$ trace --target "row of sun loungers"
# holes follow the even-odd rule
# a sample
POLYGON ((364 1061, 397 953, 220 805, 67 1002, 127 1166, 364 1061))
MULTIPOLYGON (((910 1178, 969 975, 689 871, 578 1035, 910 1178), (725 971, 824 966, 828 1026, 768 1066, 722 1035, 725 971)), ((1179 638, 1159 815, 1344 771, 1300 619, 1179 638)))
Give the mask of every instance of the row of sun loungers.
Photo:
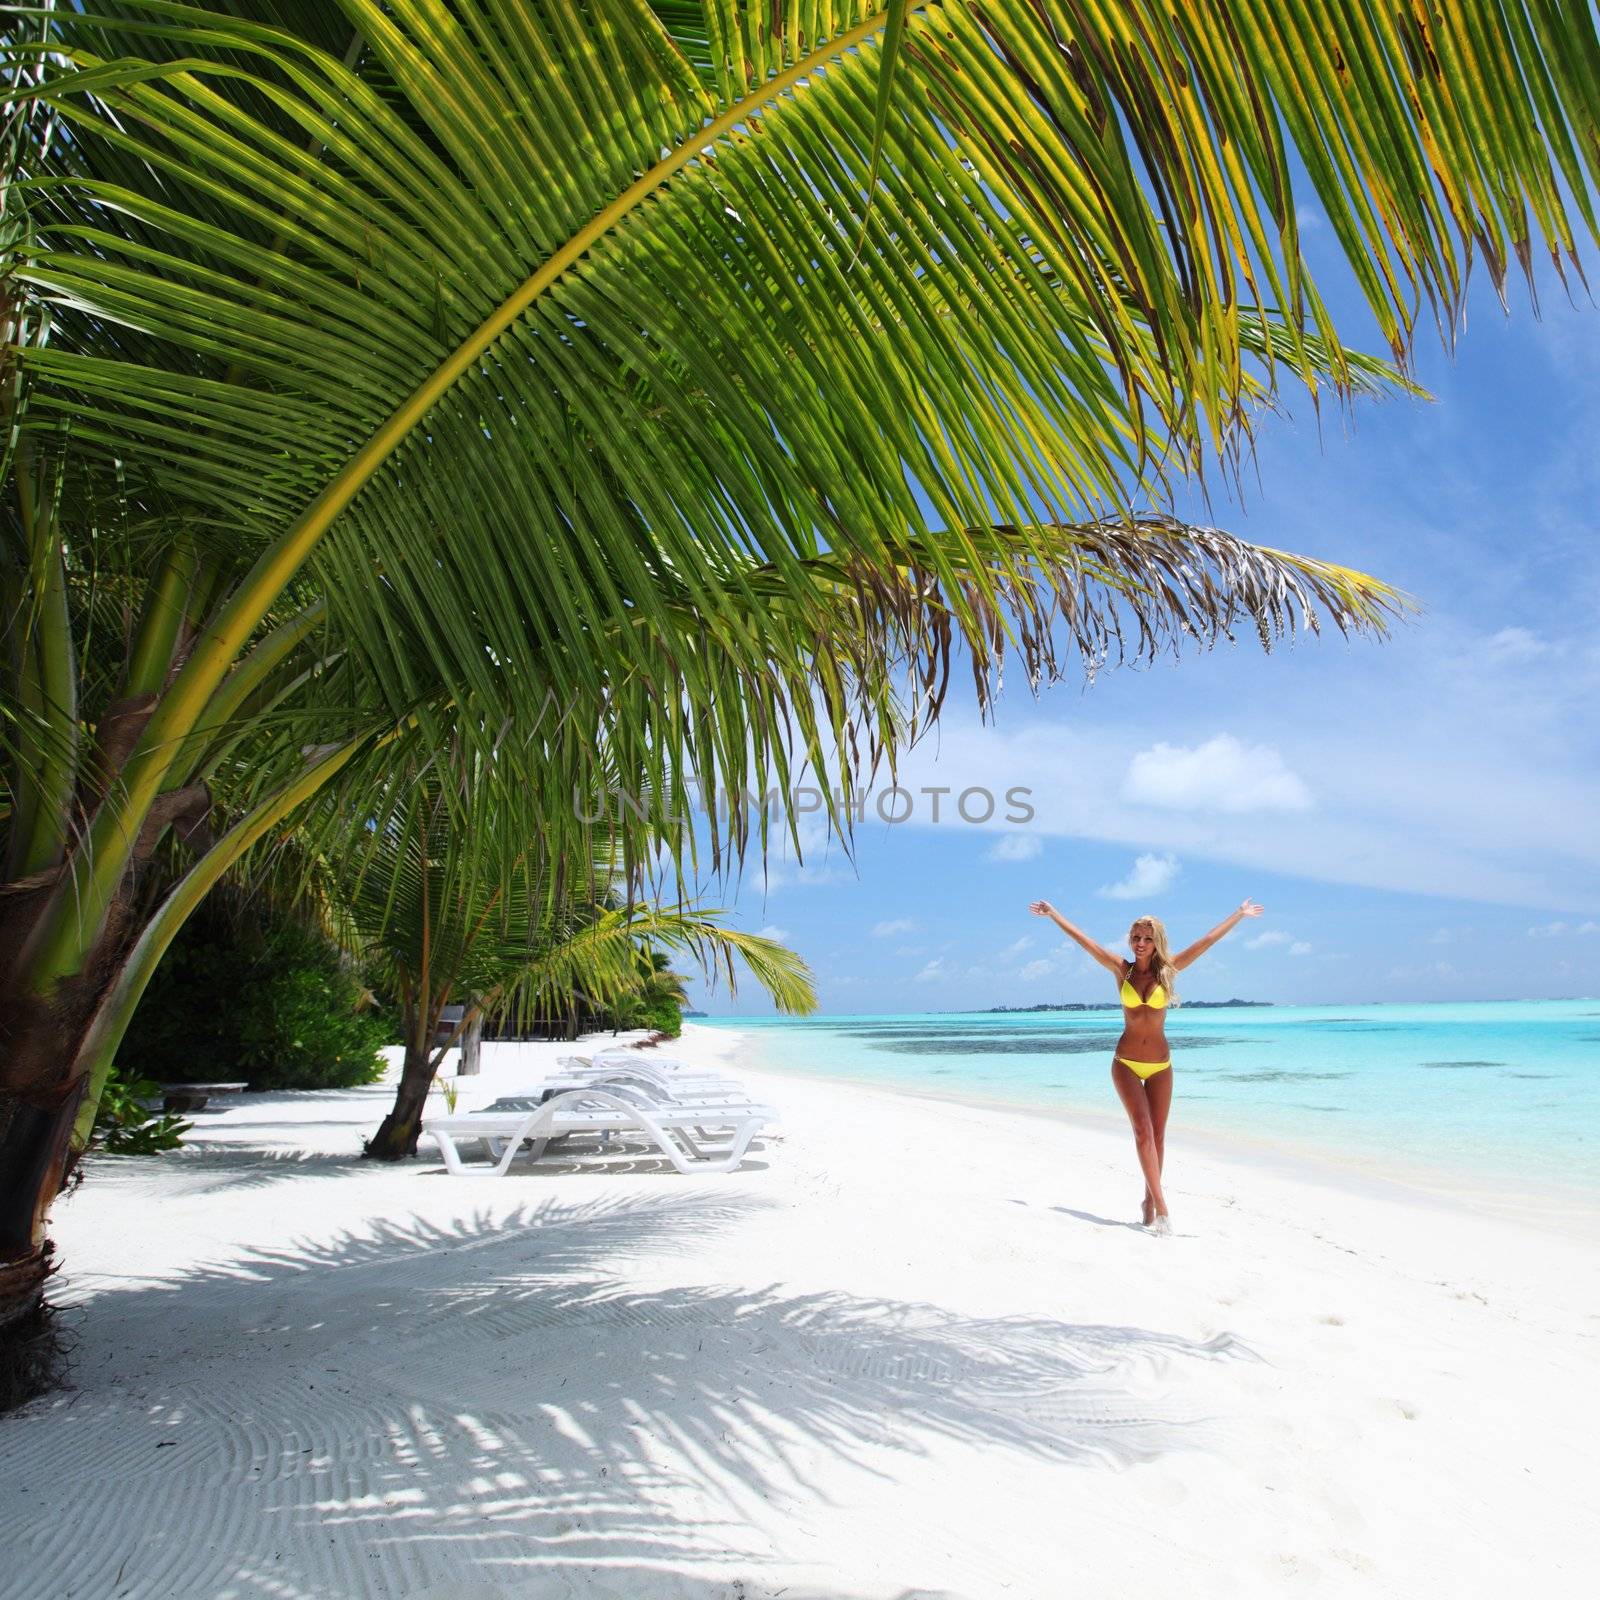
POLYGON ((737 1080, 689 1067, 668 1057, 642 1058, 637 1051, 617 1051, 586 1057, 559 1057, 555 1074, 524 1094, 501 1098, 481 1110, 427 1120, 424 1131, 435 1139, 448 1172, 458 1176, 473 1172, 502 1176, 520 1154, 534 1161, 552 1144, 576 1134, 599 1135, 604 1150, 615 1135, 642 1135, 682 1172, 726 1172, 738 1167, 756 1133, 779 1118, 772 1107, 757 1103, 737 1080), (489 1164, 463 1162, 457 1142, 480 1143, 488 1153, 489 1164))

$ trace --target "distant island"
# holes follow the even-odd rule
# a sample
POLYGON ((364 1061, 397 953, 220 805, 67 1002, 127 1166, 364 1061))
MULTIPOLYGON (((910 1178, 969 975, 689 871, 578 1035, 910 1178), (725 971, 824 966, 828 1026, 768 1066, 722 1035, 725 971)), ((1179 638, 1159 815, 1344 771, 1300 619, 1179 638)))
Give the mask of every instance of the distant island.
MULTIPOLYGON (((1029 1006, 999 1006, 988 1008, 985 1014, 1024 1014, 1028 1013, 1116 1011, 1122 1009, 1119 1002, 1064 1002, 1036 1004, 1029 1006)), ((1218 1002, 1196 1001, 1182 1001, 1183 1010, 1258 1007, 1268 1007, 1275 1003, 1234 998, 1218 1002)))
POLYGON ((680 1016, 685 1019, 704 1018, 710 1014, 702 1010, 680 1010, 680 1016))

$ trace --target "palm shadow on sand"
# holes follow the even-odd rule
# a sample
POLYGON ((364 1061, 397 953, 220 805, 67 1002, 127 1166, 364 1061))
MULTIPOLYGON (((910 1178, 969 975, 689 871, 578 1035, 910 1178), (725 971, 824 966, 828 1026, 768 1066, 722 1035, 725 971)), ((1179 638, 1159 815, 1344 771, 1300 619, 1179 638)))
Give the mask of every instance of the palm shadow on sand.
POLYGON ((941 1436, 1036 1459, 1126 1465, 1215 1442, 1211 1422, 1176 1399, 1150 1399, 1174 1365, 1255 1358, 1230 1334, 1202 1342, 1149 1330, 1021 1317, 974 1319, 928 1303, 684 1284, 643 1293, 612 1276, 623 1258, 670 1267, 675 1244, 745 1217, 760 1201, 703 1192, 579 1205, 552 1199, 444 1226, 413 1216, 195 1271, 181 1282, 98 1293, 81 1332, 79 1392, 30 1407, 3 1423, 10 1470, 0 1506, 23 1535, 10 1562, 15 1600, 75 1593, 315 1596, 334 1594, 758 1597, 772 1548, 755 1524, 774 1508, 823 1496, 820 1459, 892 1483, 901 1454, 923 1455, 941 1436))

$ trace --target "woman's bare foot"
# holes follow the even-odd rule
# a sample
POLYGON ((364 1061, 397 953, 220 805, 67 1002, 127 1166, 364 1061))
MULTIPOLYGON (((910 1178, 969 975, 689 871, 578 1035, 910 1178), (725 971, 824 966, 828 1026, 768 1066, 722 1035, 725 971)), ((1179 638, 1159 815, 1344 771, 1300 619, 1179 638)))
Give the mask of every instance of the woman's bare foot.
POLYGON ((1149 1228, 1152 1224, 1155 1213, 1154 1201, 1147 1191, 1142 1202, 1141 1213, 1142 1225, 1149 1228))
POLYGON ((1165 1212, 1155 1216, 1150 1226, 1150 1231, 1155 1236, 1170 1236, 1172 1231, 1169 1216, 1165 1212))

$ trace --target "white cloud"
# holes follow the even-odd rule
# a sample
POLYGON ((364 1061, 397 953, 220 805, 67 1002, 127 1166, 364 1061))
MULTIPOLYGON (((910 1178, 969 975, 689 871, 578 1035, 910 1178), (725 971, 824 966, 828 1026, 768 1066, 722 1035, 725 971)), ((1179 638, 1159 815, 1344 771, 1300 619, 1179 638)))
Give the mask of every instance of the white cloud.
POLYGON ((1585 922, 1578 927, 1576 931, 1579 935, 1588 935, 1600 932, 1600 923, 1591 920, 1585 922))
POLYGON ((927 963, 916 975, 914 981, 918 983, 930 983, 942 981, 956 976, 942 957, 937 957, 927 963))
POLYGON ((1023 862, 1037 858, 1042 853, 1043 845, 1038 835, 1015 833, 1003 837, 984 853, 984 860, 995 862, 1023 862))
POLYGON ((800 860, 796 858, 787 828, 780 818, 773 818, 766 861, 761 860, 759 842, 753 845, 747 873, 754 889, 766 894, 797 887, 818 887, 855 881, 856 874, 840 843, 833 835, 825 818, 814 812, 798 816, 796 829, 800 850, 800 860))
POLYGON ((1452 943, 1454 938, 1452 931, 1446 928, 1440 928, 1429 938, 1429 943, 1442 945, 1452 943))
POLYGON ((1529 937, 1536 938, 1554 938, 1563 936, 1572 931, 1566 921, 1558 920, 1544 924, 1530 927, 1527 931, 1529 937))
POLYGON ((1484 652, 1491 663, 1500 664, 1537 659, 1550 651, 1550 645, 1528 630, 1520 627, 1507 627, 1494 634, 1487 642, 1484 652))
MULTIPOLYGON (((1044 838, 1048 857, 1061 839, 1095 840, 1137 852, 1173 852, 1184 862, 1186 882, 1198 862, 1225 863, 1332 883, 1523 907, 1537 920, 1573 916, 1574 905, 1600 906, 1600 834, 1584 820, 1594 812, 1594 765, 1570 737, 1600 691, 1600 643, 1554 640, 1551 652, 1570 665, 1531 692, 1527 672, 1498 672, 1484 666, 1483 645, 1499 623, 1469 628, 1458 619, 1434 616, 1427 627, 1399 630, 1384 648, 1343 650, 1326 640, 1272 666, 1219 655, 1200 668, 1176 672, 1156 697, 1131 677, 1108 676, 1068 719, 1045 709, 1012 712, 1010 726, 970 726, 957 716, 904 758, 902 785, 1027 787, 1036 814, 1027 830, 1044 838), (1288 799, 1310 795, 1315 811, 1162 810, 1127 803, 1121 783, 1135 757, 1162 742, 1179 749, 1204 745, 1221 720, 1243 747, 1269 746, 1289 771, 1288 799)), ((1468 944, 1475 929, 1453 925, 1455 944, 1468 944)), ((1241 874, 1239 896, 1255 887, 1241 874)))
POLYGON ((1290 943, 1292 936, 1285 931, 1274 929, 1270 929, 1244 942, 1246 949, 1256 950, 1290 943))
POLYGON ((775 926, 769 925, 760 929, 758 937, 773 940, 779 942, 786 942, 789 937, 789 930, 775 926))
POLYGON ((1018 976, 1021 981, 1030 982, 1053 974, 1056 970, 1054 963, 1043 959, 1030 962, 1019 971, 1018 976))
POLYGON ((1035 942, 1031 936, 1022 936, 1000 953, 997 959, 1002 960, 1013 958, 1032 948, 1035 942))
POLYGON ((856 874, 846 866, 833 862, 813 865, 814 858, 808 855, 803 865, 784 858, 769 858, 764 871, 758 862, 750 875, 754 891, 768 895, 796 888, 832 886, 856 882, 856 874))
POLYGON ((1133 756, 1122 784, 1122 796, 1127 802, 1173 810, 1218 812, 1230 814, 1308 810, 1312 802, 1308 787, 1287 767, 1278 751, 1267 745, 1246 745, 1230 734, 1221 734, 1194 748, 1162 742, 1133 756))
POLYGON ((917 925, 912 918, 899 918, 890 920, 881 921, 875 925, 872 931, 874 937, 881 938, 914 931, 917 925))
POLYGON ((1420 979, 1436 978, 1441 979, 1458 979, 1460 975, 1455 967, 1447 962, 1439 961, 1419 967, 1396 966, 1389 969, 1388 978, 1393 981, 1414 982, 1420 979))
POLYGON ((1147 854, 1138 856, 1126 877, 1117 883, 1101 887, 1095 893, 1101 897, 1117 899, 1138 899, 1156 896, 1168 889, 1180 871, 1178 860, 1170 855, 1147 854))
POLYGON ((1299 957, 1308 956, 1313 953, 1313 944, 1303 941, 1297 941, 1291 945, 1289 952, 1290 956, 1299 957))

